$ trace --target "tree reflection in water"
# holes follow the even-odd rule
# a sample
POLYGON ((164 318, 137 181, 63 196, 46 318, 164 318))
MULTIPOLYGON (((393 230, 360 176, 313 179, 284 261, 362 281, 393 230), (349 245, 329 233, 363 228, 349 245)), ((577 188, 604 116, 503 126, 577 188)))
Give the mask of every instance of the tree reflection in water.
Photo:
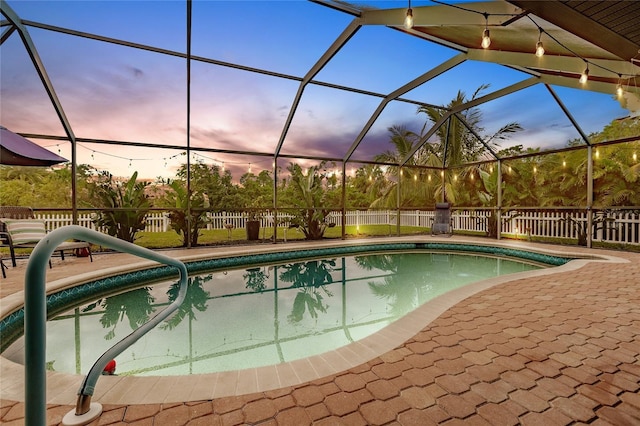
POLYGON ((82 312, 89 312, 99 306, 105 309, 99 321, 104 329, 112 327, 105 336, 106 341, 115 338, 115 333, 118 323, 123 321, 125 316, 128 318, 129 325, 133 331, 148 321, 149 317, 155 310, 152 305, 155 300, 150 293, 151 287, 142 287, 128 292, 107 297, 87 306, 82 312))
POLYGON ((292 283, 292 288, 300 288, 300 290, 296 295, 291 314, 286 317, 290 323, 297 323, 303 320, 305 312, 308 312, 312 319, 318 318, 318 313, 326 313, 329 305, 324 302, 323 294, 330 298, 334 295, 323 285, 333 283, 333 276, 330 274, 336 270, 336 259, 325 259, 323 260, 314 260, 284 265, 278 268, 283 271, 279 274, 280 281, 292 283))
POLYGON ((387 271, 393 273, 383 278, 383 283, 368 281, 368 286, 375 295, 381 298, 388 299, 391 309, 391 313, 395 315, 403 315, 422 303, 425 298, 424 295, 432 290, 434 278, 429 267, 430 257, 423 254, 406 253, 402 255, 394 254, 387 254, 360 256, 355 256, 355 260, 360 267, 367 270, 374 270, 387 271))
MULTIPOLYGON (((187 290, 184 301, 177 310, 161 327, 164 330, 171 330, 178 326, 186 316, 191 320, 196 320, 196 315, 194 309, 201 312, 205 312, 207 308, 207 302, 211 293, 205 291, 202 287, 203 283, 210 281, 214 276, 210 274, 208 275, 200 275, 189 278, 187 290)), ((179 294, 180 286, 180 282, 175 282, 167 291, 168 298, 170 303, 176 300, 179 294)))
POLYGON ((244 280, 246 281, 245 288, 253 290, 255 292, 260 292, 266 290, 266 279, 268 278, 268 274, 265 271, 258 267, 259 268, 251 268, 247 269, 243 276, 244 280))

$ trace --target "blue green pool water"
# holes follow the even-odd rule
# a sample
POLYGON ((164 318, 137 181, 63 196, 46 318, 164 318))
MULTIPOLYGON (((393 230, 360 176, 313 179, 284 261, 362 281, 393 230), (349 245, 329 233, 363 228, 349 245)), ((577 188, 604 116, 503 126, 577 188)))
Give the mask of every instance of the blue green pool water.
MULTIPOLYGON (((146 335, 117 358, 117 375, 185 375, 234 370, 275 364, 307 357, 338 348, 376 332, 435 297, 464 285, 500 275, 536 269, 542 267, 530 262, 483 255, 417 251, 339 256, 195 274, 191 276, 186 300, 178 311, 164 323, 146 335)), ((119 294, 114 294, 68 310, 47 323, 47 361, 50 369, 61 372, 84 374, 103 352, 177 297, 177 283, 165 280, 119 294)), ((20 339, 7 352, 9 358, 20 358, 20 339)))

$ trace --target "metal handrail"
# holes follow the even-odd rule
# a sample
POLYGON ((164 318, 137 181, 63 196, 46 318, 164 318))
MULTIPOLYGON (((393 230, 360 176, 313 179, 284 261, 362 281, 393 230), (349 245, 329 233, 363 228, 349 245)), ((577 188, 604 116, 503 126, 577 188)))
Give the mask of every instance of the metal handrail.
POLYGON ((78 225, 70 225, 54 230, 38 243, 32 252, 26 269, 25 284, 24 326, 25 330, 25 422, 29 425, 46 425, 46 301, 45 278, 48 261, 58 245, 69 239, 78 239, 178 268, 180 276, 180 289, 177 299, 147 322, 105 352, 94 364, 85 378, 78 392, 77 408, 66 415, 63 422, 70 417, 77 417, 72 424, 86 424, 99 416, 102 410, 101 404, 91 403, 91 398, 97 381, 107 363, 152 329, 180 306, 186 294, 188 276, 186 266, 180 261, 133 244, 78 225))

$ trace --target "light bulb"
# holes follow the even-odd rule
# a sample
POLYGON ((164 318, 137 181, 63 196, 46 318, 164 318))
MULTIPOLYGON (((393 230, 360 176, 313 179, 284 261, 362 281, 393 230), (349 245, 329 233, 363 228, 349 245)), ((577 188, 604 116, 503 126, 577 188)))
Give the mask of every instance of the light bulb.
POLYGON ((404 23, 404 27, 408 30, 412 28, 413 26, 413 18, 412 9, 408 7, 404 23))
POLYGON ((543 45, 541 41, 538 41, 536 44, 536 49, 535 54, 537 57, 541 57, 544 55, 545 51, 543 45))
POLYGON ((588 64, 587 66, 581 75, 579 81, 581 84, 585 84, 586 83, 588 79, 589 71, 588 64))
POLYGON ((616 92, 619 98, 623 96, 623 89, 621 84, 619 82, 617 85, 616 92))
POLYGON ((487 28, 484 29, 482 38, 481 47, 485 49, 486 49, 490 46, 491 42, 489 29, 487 28))
POLYGON ((637 154, 634 152, 632 157, 634 162, 637 161, 637 154))

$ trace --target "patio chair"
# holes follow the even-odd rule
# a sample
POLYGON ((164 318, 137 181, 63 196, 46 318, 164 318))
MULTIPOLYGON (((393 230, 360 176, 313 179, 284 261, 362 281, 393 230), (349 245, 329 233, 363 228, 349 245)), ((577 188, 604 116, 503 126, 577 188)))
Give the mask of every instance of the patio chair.
POLYGON ((435 210, 435 214, 431 228, 431 235, 441 234, 449 236, 453 234, 453 222, 451 214, 451 203, 445 203, 436 203, 435 210))
MULTIPOLYGON (((16 248, 25 248, 32 249, 36 246, 38 242, 46 236, 46 228, 43 220, 36 219, 31 208, 27 207, 7 206, 0 206, 0 240, 3 245, 9 247, 10 254, 13 268, 17 266, 15 251, 16 248)), ((92 262, 93 261, 90 244, 82 241, 68 241, 58 245, 54 251, 59 251, 62 260, 64 260, 64 251, 86 250, 92 262)), ((48 265, 51 267, 51 260, 48 265)))

